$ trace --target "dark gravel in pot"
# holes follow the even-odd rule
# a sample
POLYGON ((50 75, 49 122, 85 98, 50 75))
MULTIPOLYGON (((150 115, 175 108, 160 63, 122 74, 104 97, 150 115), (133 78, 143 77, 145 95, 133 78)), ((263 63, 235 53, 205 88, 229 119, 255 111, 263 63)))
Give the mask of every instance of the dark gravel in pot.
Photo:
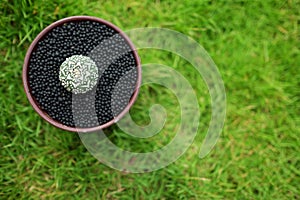
POLYGON ((31 55, 28 70, 28 81, 31 95, 42 110, 46 113, 53 119, 64 125, 72 127, 85 128, 93 127, 101 125, 111 120, 121 112, 126 107, 136 85, 137 79, 137 64, 133 53, 125 39, 109 26, 93 21, 85 20, 79 21, 69 22, 56 27, 46 34, 37 44, 31 55), (90 57, 97 65, 98 69, 98 82, 92 90, 82 94, 74 94, 63 87, 59 79, 59 72, 60 66, 65 60, 74 55, 81 55, 90 57))

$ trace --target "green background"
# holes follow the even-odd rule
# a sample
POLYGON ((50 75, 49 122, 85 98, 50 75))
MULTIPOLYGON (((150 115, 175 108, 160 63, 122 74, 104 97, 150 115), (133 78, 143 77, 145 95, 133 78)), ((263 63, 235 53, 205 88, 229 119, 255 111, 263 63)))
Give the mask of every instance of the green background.
MULTIPOLYGON (((300 53, 299 48, 300 28, 300 2, 296 0, 250 1, 119 1, 95 1, 83 0, 47 1, 1 0, 0 7, 0 144, 0 199, 300 199, 300 126, 300 77, 299 73, 300 53), (179 57, 166 52, 155 50, 140 50, 139 54, 143 63, 161 63, 174 68, 188 79, 196 92, 201 112, 201 119, 197 137, 189 149, 179 160, 165 168, 154 172, 141 174, 130 174, 114 170, 100 163, 83 146, 77 134, 58 130, 40 118, 30 105, 23 90, 21 77, 23 61, 27 48, 39 32, 48 25, 56 20, 73 15, 90 15, 102 18, 115 24, 123 30, 144 27, 162 27, 178 31, 192 37, 205 48, 217 65, 224 81, 227 95, 227 116, 221 137, 212 152, 202 160, 198 158, 200 146, 206 133, 211 115, 210 98, 204 82, 186 61, 179 57)), ((169 90, 158 85, 143 86, 135 105, 131 110, 132 117, 139 124, 149 123, 148 109, 154 104, 161 104, 169 112, 165 129, 155 137, 143 140, 129 137, 114 125, 105 131, 114 143, 125 149, 137 152, 146 152, 160 148, 170 142, 180 121, 180 109, 176 98, 169 90)))

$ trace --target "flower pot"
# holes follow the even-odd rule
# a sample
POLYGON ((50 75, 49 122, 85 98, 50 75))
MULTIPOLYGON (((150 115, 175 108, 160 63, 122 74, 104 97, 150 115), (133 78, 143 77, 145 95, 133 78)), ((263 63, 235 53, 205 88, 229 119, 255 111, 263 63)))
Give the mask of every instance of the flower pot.
POLYGON ((55 22, 47 27, 37 36, 28 49, 23 66, 23 83, 26 95, 29 101, 37 113, 44 119, 51 124, 61 129, 76 132, 88 132, 100 130, 113 124, 119 120, 131 107, 137 97, 141 81, 141 66, 139 58, 135 49, 129 38, 116 26, 102 19, 88 16, 73 16, 55 22))

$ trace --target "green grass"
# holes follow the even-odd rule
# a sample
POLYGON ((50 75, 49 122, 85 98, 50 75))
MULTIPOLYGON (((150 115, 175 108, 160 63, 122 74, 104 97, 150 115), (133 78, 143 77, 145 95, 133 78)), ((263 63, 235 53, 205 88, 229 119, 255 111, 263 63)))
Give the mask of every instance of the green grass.
MULTIPOLYGON (((0 199, 236 199, 300 199, 300 77, 299 71, 300 57, 300 4, 299 0, 250 1, 188 1, 189 3, 182 1, 94 1, 84 0, 46 1, 2 0, 0 4, 0 65, 0 199), (161 63, 173 67, 187 78, 196 92, 202 113, 199 131, 195 141, 185 154, 173 164, 158 171, 142 174, 127 174, 109 168, 97 161, 83 146, 77 134, 61 131, 42 120, 33 110, 28 101, 23 90, 21 77, 23 60, 28 47, 35 37, 41 30, 54 21, 72 15, 93 15, 110 21, 124 30, 142 27, 160 27, 169 28, 183 33, 193 38, 207 50, 217 65, 225 83, 227 98, 227 116, 221 137, 214 149, 206 158, 200 160, 197 156, 211 117, 208 91, 202 79, 192 70, 186 70, 189 64, 182 59, 165 52, 153 50, 143 50, 139 52, 143 63, 161 63)), ((180 119, 178 106, 175 98, 169 90, 156 85, 142 87, 139 97, 131 112, 137 123, 142 124, 149 122, 148 109, 154 103, 162 104, 168 112, 167 126, 160 134, 148 140, 138 140, 121 133, 115 125, 105 131, 111 134, 113 141, 126 149, 141 152, 161 148, 174 136, 173 131, 180 119)))

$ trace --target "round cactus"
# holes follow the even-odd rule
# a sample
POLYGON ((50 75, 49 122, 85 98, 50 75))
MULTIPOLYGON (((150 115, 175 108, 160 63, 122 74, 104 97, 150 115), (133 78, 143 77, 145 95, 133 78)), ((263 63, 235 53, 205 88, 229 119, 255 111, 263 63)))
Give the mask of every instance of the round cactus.
POLYGON ((59 78, 62 84, 67 90, 72 92, 76 94, 81 93, 85 93, 90 90, 97 84, 98 74, 98 69, 95 62, 88 57, 87 56, 77 55, 73 55, 65 60, 60 67, 59 78))

